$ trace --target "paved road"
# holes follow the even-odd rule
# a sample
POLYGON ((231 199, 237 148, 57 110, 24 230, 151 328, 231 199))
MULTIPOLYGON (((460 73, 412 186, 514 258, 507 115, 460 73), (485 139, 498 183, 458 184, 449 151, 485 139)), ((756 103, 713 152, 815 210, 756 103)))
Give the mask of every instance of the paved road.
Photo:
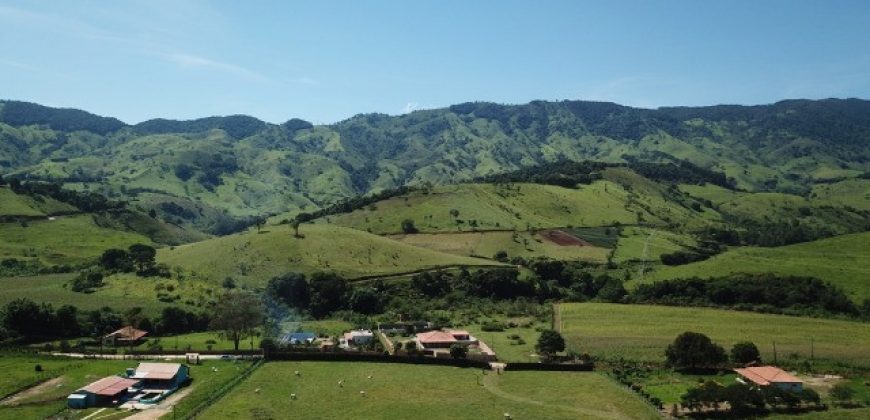
MULTIPOLYGON (((89 359, 129 360, 149 359, 150 360, 186 360, 186 354, 138 354, 134 355, 116 354, 96 354, 74 353, 68 353, 52 352, 50 353, 43 353, 55 356, 89 359)), ((262 355, 245 355, 199 354, 199 360, 206 360, 233 359, 242 359, 246 360, 262 358, 262 355)))

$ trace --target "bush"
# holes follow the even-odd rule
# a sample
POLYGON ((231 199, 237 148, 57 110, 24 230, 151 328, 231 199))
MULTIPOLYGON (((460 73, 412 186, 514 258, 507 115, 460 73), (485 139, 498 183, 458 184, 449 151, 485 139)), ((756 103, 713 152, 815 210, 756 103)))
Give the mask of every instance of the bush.
POLYGON ((481 326, 482 331, 487 332, 499 332, 504 331, 505 327, 505 325, 501 323, 496 321, 494 321, 485 323, 481 326))

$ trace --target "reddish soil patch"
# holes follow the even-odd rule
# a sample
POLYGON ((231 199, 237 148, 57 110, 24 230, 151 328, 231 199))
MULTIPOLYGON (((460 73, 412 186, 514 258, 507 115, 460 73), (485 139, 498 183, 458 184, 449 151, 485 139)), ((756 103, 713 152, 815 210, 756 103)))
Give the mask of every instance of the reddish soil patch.
POLYGON ((591 244, 582 239, 561 230, 545 230, 538 233, 544 238, 560 246, 591 246, 591 244))

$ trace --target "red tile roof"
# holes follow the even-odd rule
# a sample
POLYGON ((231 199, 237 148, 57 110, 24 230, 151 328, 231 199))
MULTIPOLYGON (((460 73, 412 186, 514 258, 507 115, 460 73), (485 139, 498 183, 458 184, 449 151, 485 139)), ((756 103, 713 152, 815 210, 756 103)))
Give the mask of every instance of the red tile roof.
POLYGON ((760 366, 758 367, 751 367, 735 369, 735 372, 747 379, 759 385, 765 386, 774 383, 803 383, 800 379, 774 366, 760 366))
POLYGON ((106 335, 106 337, 114 336, 120 340, 126 340, 135 341, 140 339, 149 333, 143 330, 136 329, 131 326, 127 326, 123 327, 116 331, 106 335))
POLYGON ((118 376, 110 376, 94 382, 80 389, 80 390, 99 395, 106 396, 113 396, 122 392, 131 386, 138 384, 139 380, 123 378, 118 376))
POLYGON ((452 343, 457 341, 453 334, 447 332, 435 330, 427 332, 418 334, 416 336, 419 342, 424 344, 439 343, 452 343))

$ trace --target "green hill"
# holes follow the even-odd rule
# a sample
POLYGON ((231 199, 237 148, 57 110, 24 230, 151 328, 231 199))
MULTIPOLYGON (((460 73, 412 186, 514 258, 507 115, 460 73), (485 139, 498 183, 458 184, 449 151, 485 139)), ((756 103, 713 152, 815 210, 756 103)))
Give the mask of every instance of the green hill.
POLYGON ((101 192, 112 197, 135 200, 173 221, 217 233, 226 232, 215 228, 229 219, 316 209, 340 199, 407 184, 466 182, 480 177, 561 160, 623 162, 637 160, 659 162, 684 159, 702 167, 725 173, 737 186, 749 190, 807 192, 814 182, 857 176, 870 170, 866 138, 870 130, 870 102, 861 99, 813 101, 795 100, 760 106, 733 106, 639 109, 608 103, 574 101, 552 102, 539 101, 511 106, 488 103, 468 103, 396 116, 376 114, 359 115, 332 125, 314 126, 298 119, 276 126, 245 116, 213 117, 190 121, 154 120, 134 126, 75 110, 54 109, 15 101, 0 102, 0 171, 22 177, 57 180, 101 192), (189 209, 184 212, 167 202, 189 209))
POLYGON ((850 297, 859 302, 865 299, 870 299, 870 232, 865 232, 828 238, 815 241, 774 248, 744 247, 733 249, 704 261, 675 267, 659 266, 652 272, 645 275, 644 282, 652 282, 660 279, 720 276, 737 273, 773 273, 798 276, 811 276, 826 280, 842 288, 850 297))
POLYGON ((440 267, 496 265, 491 261, 457 256, 408 245, 386 238, 356 230, 324 224, 307 224, 301 226, 300 233, 305 238, 295 238, 289 225, 269 226, 260 233, 250 231, 171 248, 164 248, 158 251, 157 261, 175 267, 179 267, 196 277, 217 283, 229 276, 244 284, 262 286, 269 278, 292 271, 307 273, 318 271, 333 271, 349 278, 404 273, 440 267))

